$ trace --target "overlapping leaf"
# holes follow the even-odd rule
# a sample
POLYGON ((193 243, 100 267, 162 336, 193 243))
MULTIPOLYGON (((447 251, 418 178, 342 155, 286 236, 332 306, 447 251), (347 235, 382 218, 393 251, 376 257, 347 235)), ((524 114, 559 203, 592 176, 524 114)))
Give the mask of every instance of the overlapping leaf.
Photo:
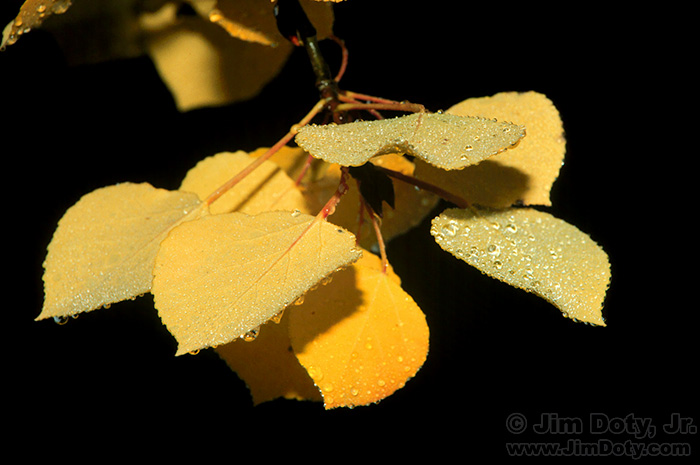
POLYGON ((499 122, 488 118, 459 116, 439 113, 417 113, 406 116, 373 121, 359 121, 345 124, 309 125, 300 129, 295 139, 296 143, 315 157, 345 166, 360 166, 375 156, 390 153, 403 153, 414 156, 444 170, 460 169, 477 163, 517 144, 524 135, 523 127, 507 122, 499 122))
POLYGON ((63 215, 48 247, 44 276, 45 299, 42 311, 37 319, 66 316, 88 311, 145 293, 151 290, 153 264, 161 242, 172 228, 181 223, 196 218, 205 210, 195 194, 157 189, 148 184, 124 183, 98 189, 84 196, 63 215))
POLYGON ((557 109, 545 95, 535 92, 507 92, 488 97, 468 99, 448 109, 448 113, 464 116, 479 115, 513 122, 525 126, 527 134, 517 146, 503 153, 460 171, 447 172, 417 160, 415 174, 418 178, 439 186, 475 204, 497 208, 504 208, 515 204, 534 205, 551 205, 549 193, 559 173, 565 155, 565 140, 562 122, 557 109))
POLYGON ((292 351, 288 333, 288 323, 289 319, 286 314, 295 310, 293 308, 286 311, 284 316, 278 324, 270 322, 262 327, 258 336, 252 341, 237 340, 215 348, 216 352, 226 363, 246 384, 250 391, 255 405, 278 398, 301 400, 322 401, 321 394, 305 370, 300 364, 292 351))
POLYGON ((559 308, 566 317, 597 325, 605 325, 602 313, 602 307, 610 279, 610 267, 607 255, 590 237, 572 225, 547 213, 528 208, 501 210, 473 210, 449 209, 433 220, 431 233, 442 248, 491 277, 540 296, 559 308))
POLYGON ((162 243, 156 261, 152 291, 159 314, 163 322, 178 341, 177 355, 227 343, 259 327, 299 298, 325 277, 358 259, 361 253, 352 234, 339 227, 314 217, 296 212, 267 212, 252 216, 241 213, 232 213, 208 216, 195 222, 185 223, 174 229, 162 243))
MULTIPOLYGON (((297 210, 303 213, 313 213, 294 181, 272 161, 266 161, 213 203, 210 207, 211 214, 226 213, 236 211, 249 214, 254 214, 266 211, 292 211, 297 210)), ((181 185, 179 190, 196 193, 202 201, 233 176, 248 166, 255 159, 242 151, 234 152, 224 152, 206 158, 189 170, 181 185)))
POLYGON ((289 315, 290 337, 295 354, 323 395, 325 408, 362 406, 380 401, 402 387, 421 367, 427 356, 429 341, 429 333, 424 314, 410 296, 401 288, 399 279, 390 268, 384 273, 379 259, 373 254, 366 252, 359 261, 335 275, 331 283, 308 294, 303 304, 293 309, 289 315))

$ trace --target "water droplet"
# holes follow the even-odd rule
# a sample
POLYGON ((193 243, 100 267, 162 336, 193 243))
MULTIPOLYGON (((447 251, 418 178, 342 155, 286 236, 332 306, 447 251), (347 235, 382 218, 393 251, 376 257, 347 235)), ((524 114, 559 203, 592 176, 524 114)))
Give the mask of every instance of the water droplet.
POLYGON ((193 350, 187 353, 190 355, 197 355, 200 351, 200 349, 195 349, 197 350, 193 350))
POLYGON ((247 342, 251 342, 255 340, 258 336, 260 331, 259 327, 250 330, 244 334, 243 339, 247 342))
POLYGON ((455 223, 448 223, 448 224, 442 227, 442 232, 444 235, 453 236, 456 234, 459 228, 457 224, 455 223))
POLYGON ((385 381, 380 379, 381 380, 378 380, 377 384, 380 386, 385 386, 386 382, 385 381))
POLYGON ((272 320, 275 324, 279 324, 281 321, 283 317, 284 313, 284 309, 279 312, 271 317, 271 322, 272 320))
POLYGON ((65 316, 54 316, 53 319, 56 324, 60 325, 64 325, 68 322, 69 318, 65 316))
POLYGON ((357 396, 359 394, 359 390, 356 388, 352 388, 350 392, 352 396, 357 396))
POLYGON ((514 233, 517 232, 518 229, 516 225, 514 224, 509 224, 505 227, 505 231, 510 233, 514 233))
POLYGON ((471 145, 466 145, 464 149, 464 150, 468 152, 473 150, 473 146, 471 145))
POLYGON ((293 303, 293 305, 298 306, 298 305, 302 305, 304 303, 305 297, 303 294, 302 296, 298 297, 293 303))
POLYGON ((317 382, 323 379, 323 375, 322 371, 318 368, 311 366, 307 369, 307 371, 308 375, 316 382, 317 382))
POLYGON ((502 267, 502 263, 500 261, 496 260, 493 264, 495 268, 500 270, 502 267))
POLYGON ((490 244, 487 248, 487 252, 490 256, 496 257, 500 256, 501 252, 501 250, 500 246, 494 244, 490 244))
POLYGON ((297 209, 295 209, 291 214, 292 217, 297 217, 301 215, 301 211, 297 209))
POLYGON ((327 384, 322 388, 324 392, 332 392, 334 388, 332 384, 327 384))

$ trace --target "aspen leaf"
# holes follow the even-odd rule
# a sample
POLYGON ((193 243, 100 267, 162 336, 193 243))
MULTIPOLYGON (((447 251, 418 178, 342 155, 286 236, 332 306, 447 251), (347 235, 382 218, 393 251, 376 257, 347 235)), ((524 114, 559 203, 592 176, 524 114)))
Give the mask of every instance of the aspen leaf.
POLYGON ((288 333, 288 322, 289 318, 285 315, 278 324, 270 323, 264 325, 257 337, 251 341, 238 340, 216 347, 215 350, 226 363, 247 385, 251 393, 254 405, 282 397, 287 399, 321 401, 322 397, 304 368, 300 364, 290 348, 291 344, 288 333))
POLYGON ((44 268, 45 301, 38 320, 53 317, 62 317, 96 309, 100 307, 143 294, 151 289, 153 266, 160 243, 171 228, 182 222, 196 218, 203 210, 202 205, 194 194, 157 189, 148 184, 123 183, 98 189, 84 196, 66 212, 59 222, 49 246, 44 268))
POLYGON ((377 402, 392 394, 417 373, 428 355, 429 333, 424 314, 413 300, 400 286, 400 280, 390 268, 383 274, 380 258, 366 252, 359 261, 333 276, 332 282, 308 294, 303 304, 290 311, 290 337, 295 354, 323 395, 325 408, 362 406, 377 402))
POLYGON ((540 296, 560 309, 565 316, 583 322, 605 326, 602 314, 602 307, 610 279, 610 267, 607 254, 587 235, 572 225, 547 213, 528 208, 501 210, 474 210, 448 209, 432 221, 431 233, 442 248, 491 277, 540 296))
MULTIPOLYGON (((312 213, 303 196, 292 179, 273 162, 266 161, 250 174, 210 205, 210 212, 214 214, 236 211, 252 215, 266 211, 280 210, 289 211, 298 210, 303 213, 312 213)), ((248 166, 255 159, 242 151, 234 152, 224 152, 206 158, 189 170, 180 186, 180 190, 195 193, 203 200, 233 176, 248 166)))
POLYGON ((66 12, 72 4, 71 0, 26 0, 21 7, 16 18, 5 26, 2 35, 2 39, 0 43, 0 48, 4 49, 5 47, 13 44, 25 33, 40 26, 47 18, 55 14, 62 14, 66 12))
POLYGON ((267 212, 252 216, 235 212, 226 214, 207 216, 195 222, 185 223, 172 230, 162 244, 156 260, 152 293, 161 319, 178 343, 177 355, 227 343, 257 328, 302 296, 322 279, 358 259, 362 252, 356 247, 354 235, 335 225, 298 212, 267 212))
POLYGON ((477 117, 466 117, 440 113, 417 113, 406 116, 372 121, 359 121, 345 124, 309 125, 300 128, 295 140, 299 146, 318 158, 345 166, 360 166, 376 155, 399 152, 414 156, 445 170, 461 169, 469 165, 475 164, 517 144, 524 135, 524 128, 515 124, 477 117))
MULTIPOLYGON (((284 146, 267 159, 279 166, 291 179, 296 180, 301 176, 301 183, 310 183, 318 181, 324 177, 330 165, 322 160, 311 158, 309 168, 305 168, 309 154, 300 148, 295 147, 284 146)), ((252 151, 249 155, 252 157, 258 157, 266 154, 269 148, 265 147, 252 151)), ((326 197, 321 205, 322 206, 328 198, 326 197)), ((328 196, 332 194, 331 190, 328 196)))
POLYGON ((480 163, 457 172, 445 172, 420 161, 416 162, 416 177, 441 187, 464 198, 474 204, 497 208, 506 208, 517 203, 525 205, 551 205, 550 191, 563 163, 565 152, 565 141, 563 125, 557 109, 545 95, 535 92, 507 92, 488 97, 468 99, 448 109, 447 113, 465 116, 470 115, 490 117, 514 122, 525 126, 528 135, 517 146, 480 163))

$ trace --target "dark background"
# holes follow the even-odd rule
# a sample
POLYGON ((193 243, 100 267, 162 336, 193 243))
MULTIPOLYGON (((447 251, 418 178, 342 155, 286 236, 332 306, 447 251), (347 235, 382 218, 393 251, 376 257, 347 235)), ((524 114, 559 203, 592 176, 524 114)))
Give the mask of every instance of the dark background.
MULTIPOLYGON (((400 100, 417 101, 436 111, 468 98, 508 91, 540 91, 559 107, 567 135, 567 159, 552 193, 554 206, 547 210, 591 235, 610 255, 613 276, 605 307, 606 329, 575 324, 543 300, 488 278, 438 248, 429 233, 429 221, 389 245, 390 260, 426 316, 432 332, 427 363, 405 387, 375 406, 324 412, 320 404, 277 400, 253 408, 245 385, 211 351, 175 358, 175 341, 161 324, 149 296, 83 315, 61 327, 50 321, 34 322, 43 301, 41 266, 50 237, 62 213, 89 190, 122 181, 147 181, 158 187, 176 188, 188 168, 213 152, 270 146, 317 101, 312 74, 302 50, 296 51, 279 77, 251 102, 179 114, 148 58, 69 68, 49 34, 35 30, 0 55, 5 244, 8 251, 3 332, 4 422, 11 427, 8 445, 25 438, 53 453, 79 454, 83 445, 110 442, 100 454, 177 451, 189 445, 206 457, 262 461, 279 448, 288 457, 327 460, 343 457, 404 459, 422 451, 435 461, 506 457, 505 442, 561 440, 561 436, 513 435, 506 430, 507 415, 519 411, 533 424, 544 412, 587 420, 590 413, 651 418, 658 429, 675 413, 697 420, 697 328, 690 320, 698 310, 685 261, 695 261, 693 198, 681 193, 679 177, 695 149, 675 150, 672 140, 693 135, 692 121, 683 122, 666 103, 688 104, 679 76, 684 70, 658 41, 664 18, 589 6, 539 7, 531 5, 404 2, 350 0, 336 8, 336 34, 345 40, 351 54, 343 88, 400 100), (669 131, 658 124, 669 119, 681 123, 669 131), (673 85, 658 79, 669 73, 673 85)), ((656 442, 697 442, 697 435, 667 436, 659 433, 656 442)), ((337 47, 323 43, 334 70, 337 47)), ((607 434, 605 438, 624 442, 633 436, 607 434)))

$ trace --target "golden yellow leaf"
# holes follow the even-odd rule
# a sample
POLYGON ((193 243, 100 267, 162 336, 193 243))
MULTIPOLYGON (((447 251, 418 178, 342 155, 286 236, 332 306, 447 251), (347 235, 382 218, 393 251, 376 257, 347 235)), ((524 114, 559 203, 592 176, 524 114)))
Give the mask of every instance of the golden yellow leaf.
POLYGON ((392 394, 417 373, 427 357, 429 341, 429 333, 424 314, 410 296, 401 288, 399 279, 390 268, 383 274, 380 259, 366 251, 361 260, 333 276, 333 282, 308 294, 302 304, 289 312, 290 337, 295 354, 323 395, 325 408, 362 406, 377 402, 392 394))
MULTIPOLYGON (((251 215, 267 211, 292 211, 297 210, 303 213, 313 213, 293 180, 273 162, 266 161, 250 174, 210 205, 210 211, 214 214, 237 211, 251 215)), ((224 152, 208 157, 189 170, 180 186, 180 190, 195 193, 203 200, 232 177, 248 166, 255 159, 242 151, 234 152, 224 152)))
POLYGON ((288 317, 284 316, 278 324, 268 323, 262 327, 258 336, 252 341, 238 340, 216 347, 216 351, 232 370, 236 372, 241 379, 245 381, 250 391, 255 405, 281 397, 287 399, 321 401, 322 397, 304 368, 300 364, 291 349, 291 344, 288 334, 288 317))
POLYGON ((390 153, 403 153, 417 157, 433 165, 446 170, 460 169, 477 163, 517 144, 524 135, 523 128, 514 124, 476 117, 465 117, 440 113, 417 113, 405 116, 373 121, 360 121, 344 124, 310 125, 300 128, 295 138, 297 144, 315 157, 345 166, 360 166, 375 156, 390 153))
MULTIPOLYGON (((221 105, 247 99, 256 95, 281 69, 293 47, 288 43, 280 43, 278 47, 269 47, 233 38, 222 28, 200 17, 177 17, 177 4, 168 4, 156 13, 141 16, 141 27, 144 31, 146 48, 164 82, 173 96, 180 112, 196 108, 221 105)), ((270 17, 272 12, 270 4, 270 17)))
POLYGON ((445 172, 420 161, 416 163, 416 177, 439 186, 477 205, 499 208, 505 208, 518 203, 525 205, 551 205, 550 191, 559 173, 565 154, 565 141, 563 125, 559 113, 553 104, 545 95, 535 92, 507 92, 488 97, 468 99, 446 110, 449 114, 494 117, 501 120, 512 121, 525 127, 528 135, 515 148, 458 172, 445 172))
MULTIPOLYGON (((304 168, 309 154, 299 147, 294 147, 284 146, 268 159, 276 164, 287 173, 290 178, 296 181, 301 176, 301 183, 304 184, 318 181, 324 177, 330 165, 319 159, 311 158, 311 163, 308 168, 304 168)), ((258 157, 264 155, 269 149, 265 147, 256 150, 250 153, 250 157, 258 157)))
POLYGON ((559 308, 565 316, 580 321, 597 325, 605 325, 602 313, 602 307, 609 284, 611 273, 607 254, 587 235, 572 225, 547 213, 528 208, 501 210, 473 210, 448 209, 433 220, 431 233, 442 248, 491 277, 540 296, 559 308))
POLYGON ((2 49, 17 42, 22 35, 28 32, 32 29, 40 26, 44 20, 54 14, 62 14, 66 12, 71 5, 71 0, 26 0, 23 4, 14 20, 7 24, 4 28, 0 45, 2 49))
POLYGON ((178 342, 177 355, 227 343, 257 328, 302 296, 322 279, 358 259, 362 252, 355 245, 355 239, 352 234, 326 221, 296 212, 267 212, 252 216, 236 212, 205 217, 195 222, 185 223, 174 229, 162 243, 156 261, 152 291, 159 314, 163 322, 178 342))
POLYGON ((170 230, 178 224, 198 217, 204 208, 194 194, 157 189, 148 184, 125 183, 98 189, 84 196, 63 215, 49 245, 44 267, 44 277, 45 299, 42 311, 37 319, 66 316, 92 310, 143 294, 151 289, 153 266, 160 243, 170 230))

